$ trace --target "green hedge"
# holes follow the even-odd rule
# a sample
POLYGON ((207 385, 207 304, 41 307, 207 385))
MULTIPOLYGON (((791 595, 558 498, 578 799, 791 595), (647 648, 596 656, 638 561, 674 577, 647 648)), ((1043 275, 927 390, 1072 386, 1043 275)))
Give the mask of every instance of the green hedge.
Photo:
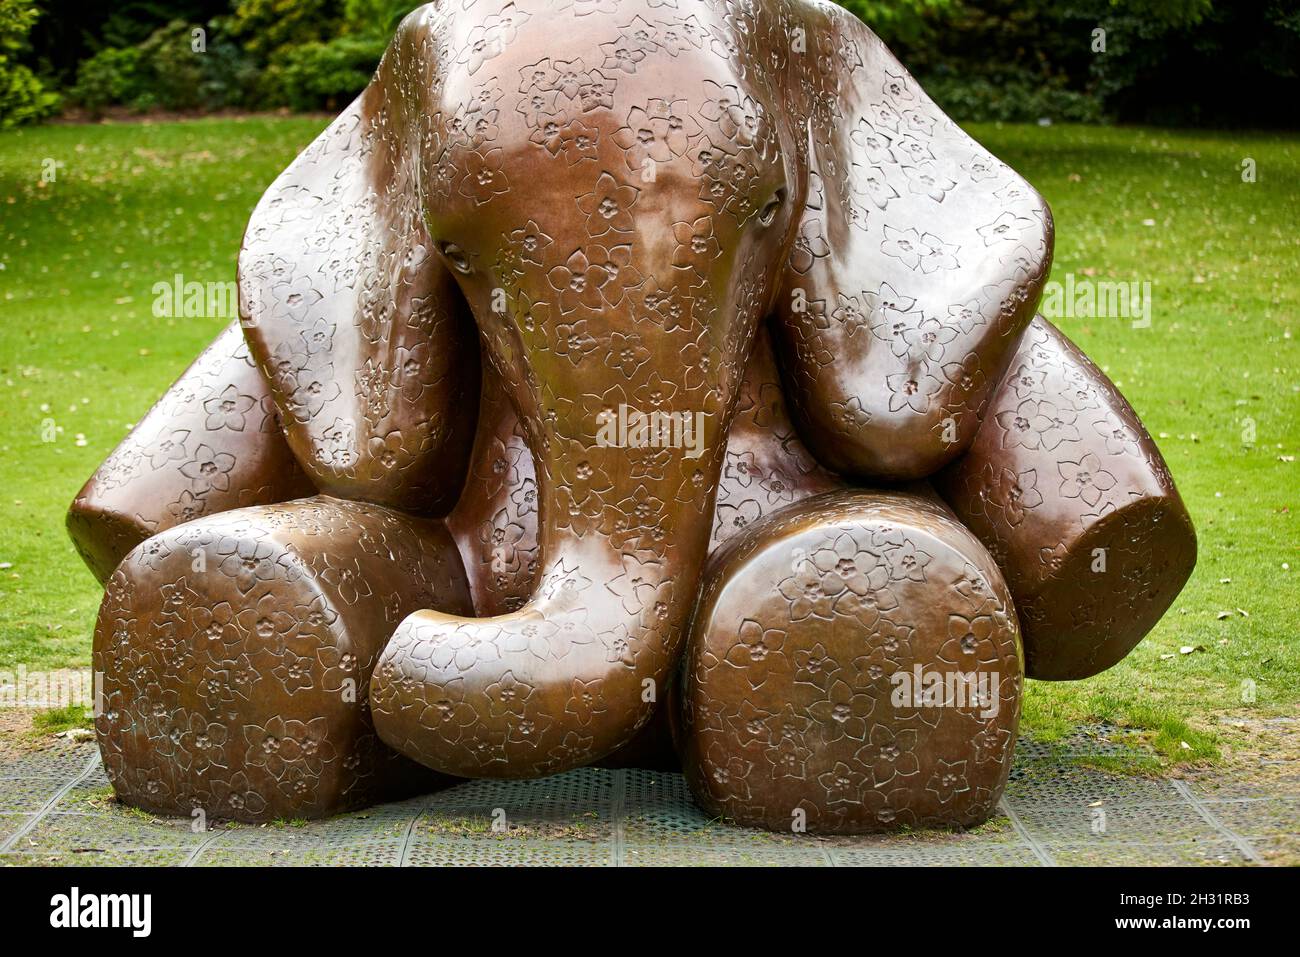
POLYGON ((965 78, 948 75, 935 75, 924 79, 923 85, 927 93, 950 115, 964 122, 1034 122, 1045 120, 1060 122, 1098 123, 1105 119, 1102 103, 1096 97, 1068 89, 1060 79, 1044 84, 1033 82, 1020 77, 1008 77, 998 80, 981 77, 965 78))
POLYGON ((345 36, 326 43, 313 42, 284 48, 276 54, 266 72, 264 88, 273 102, 284 104, 295 110, 337 109, 349 101, 366 86, 387 45, 388 38, 345 36))
POLYGON ((230 107, 266 109, 284 107, 300 111, 337 110, 367 85, 398 22, 420 3, 399 0, 239 0, 228 15, 214 17, 203 26, 206 48, 198 53, 191 48, 193 25, 178 19, 154 29, 145 40, 130 46, 105 48, 80 62, 68 99, 96 114, 115 104, 133 109, 208 110, 230 107))
MULTIPOLYGON (((946 110, 959 121, 1131 121, 1177 125, 1297 126, 1295 104, 1300 98, 1300 0, 908 0, 838 0, 872 27, 946 110), (1105 31, 1106 50, 1093 49, 1096 30, 1105 31)), ((39 119, 58 109, 57 89, 66 90, 69 100, 97 112, 116 104, 138 109, 209 110, 218 108, 336 110, 365 85, 399 19, 420 4, 411 0, 144 0, 89 6, 78 0, 0 0, 0 126, 39 119), (192 52, 189 34, 199 24, 206 31, 206 51, 192 52)))
POLYGON ((153 32, 145 41, 133 47, 104 49, 80 64, 76 82, 69 91, 70 100, 96 113, 111 105, 122 105, 141 112, 159 108, 183 111, 257 105, 261 75, 251 57, 232 41, 220 38, 210 41, 206 28, 201 35, 202 50, 195 50, 195 27, 181 21, 174 21, 153 32))
POLYGON ((41 13, 32 0, 0 0, 0 130, 24 123, 37 121, 52 115, 59 109, 60 95, 47 89, 44 84, 28 66, 17 61, 19 56, 26 48, 29 34, 41 13))

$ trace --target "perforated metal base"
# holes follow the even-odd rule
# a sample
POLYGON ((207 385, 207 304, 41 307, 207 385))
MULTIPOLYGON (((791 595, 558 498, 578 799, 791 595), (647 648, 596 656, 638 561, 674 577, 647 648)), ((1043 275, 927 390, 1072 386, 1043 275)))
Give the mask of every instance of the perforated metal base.
POLYGON ((1142 864, 1258 864, 1275 845, 1293 840, 1300 817, 1300 792, 1269 793, 1243 785, 1201 784, 1107 773, 1061 759, 1131 754, 1102 730, 1082 733, 1064 749, 1022 739, 1000 817, 975 830, 961 833, 921 832, 884 837, 824 838, 741 829, 706 817, 692 802, 681 775, 635 770, 582 769, 535 782, 474 780, 440 793, 325 820, 254 826, 157 819, 115 803, 94 746, 80 745, 28 755, 0 766, 0 863, 11 865, 344 865, 367 866, 478 865, 618 866, 659 865, 780 866, 1142 864))

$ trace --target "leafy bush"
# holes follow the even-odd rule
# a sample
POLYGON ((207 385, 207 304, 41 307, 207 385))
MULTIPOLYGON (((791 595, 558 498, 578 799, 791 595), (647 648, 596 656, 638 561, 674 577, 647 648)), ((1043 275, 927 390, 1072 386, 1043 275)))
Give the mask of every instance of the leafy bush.
POLYGON ((392 36, 400 22, 412 11, 424 4, 418 0, 344 0, 343 20, 346 31, 353 34, 387 38, 392 36))
MULTIPOLYGON (((1145 17, 1127 7, 1137 2, 1132 0, 1123 8, 1109 11, 1100 21, 1107 31, 1108 53, 1092 64, 1091 79, 1113 113, 1122 120, 1167 125, 1296 126, 1296 101, 1300 96, 1300 0, 1270 0, 1254 3, 1204 3, 1191 13, 1176 17, 1176 11, 1163 11, 1163 17, 1145 17)), ((1144 0, 1159 8, 1161 0, 1144 0)))
MULTIPOLYGON (((837 0, 873 28, 936 99, 957 120, 1130 121, 1179 125, 1294 126, 1294 103, 1300 96, 1300 0, 1262 0, 1252 4, 1224 0, 837 0), (1096 49, 1096 31, 1104 31, 1105 50, 1096 49)), ((47 115, 58 101, 47 89, 61 87, 94 111, 120 103, 139 110, 290 107, 301 110, 335 110, 365 85, 400 19, 420 5, 419 0, 131 0, 116 4, 87 4, 82 0, 0 0, 0 125, 47 115), (207 52, 191 54, 188 31, 201 22, 207 29, 207 52)))
POLYGON ((904 41, 915 42, 928 35, 938 23, 958 6, 960 0, 837 0, 838 4, 849 10, 870 27, 888 44, 904 41))
MULTIPOLYGON (((1111 118, 1127 121, 1174 124, 1293 125, 1294 108, 1289 106, 1300 94, 1300 0, 1271 0, 1250 4, 1216 0, 958 0, 941 4, 909 0, 913 18, 866 19, 936 99, 958 119, 1033 119, 1035 114, 1065 119, 1111 118)), ((851 9, 875 6, 874 0, 840 0, 851 9)))
MULTIPOLYGON (((394 31, 404 17, 423 4, 418 0, 343 0, 339 36, 326 40, 286 40, 271 55, 262 86, 265 101, 272 105, 284 105, 296 110, 335 110, 362 90, 369 81, 394 31)), ((242 0, 241 7, 251 8, 274 4, 276 0, 242 0)), ((333 4, 312 0, 332 9, 333 4)))
POLYGON ((58 111, 61 99, 57 93, 47 91, 41 81, 25 66, 0 64, 0 129, 7 129, 21 124, 39 121, 53 115, 58 111))
POLYGON ((344 36, 327 43, 309 43, 285 48, 276 56, 267 72, 267 82, 276 97, 295 110, 336 110, 363 89, 369 81, 387 45, 387 37, 344 36))
POLYGON ((205 72, 206 52, 195 52, 192 48, 192 26, 177 19, 155 31, 136 48, 140 53, 146 71, 147 83, 146 93, 160 106, 174 110, 191 110, 203 105, 200 94, 205 72))
POLYGON ((1044 118, 1059 122, 1098 123, 1104 119, 1102 103, 1095 97, 1069 89, 1059 80, 1046 84, 1035 83, 1019 77, 1008 77, 996 80, 983 77, 965 78, 949 75, 927 77, 924 83, 925 90, 946 113, 965 122, 1034 122, 1044 118))
POLYGON ((182 111, 256 105, 260 72, 251 58, 233 41, 218 34, 209 42, 206 37, 214 31, 205 28, 205 50, 197 53, 193 48, 194 26, 178 19, 154 31, 141 43, 133 47, 104 49, 80 64, 77 82, 69 92, 72 100, 99 114, 108 105, 124 105, 141 112, 156 108, 182 111))
POLYGON ((32 0, 0 0, 0 130, 45 118, 58 110, 59 98, 57 94, 46 90, 43 83, 30 68, 15 61, 17 55, 24 50, 28 36, 40 13, 32 0))
POLYGON ((235 41, 219 33, 215 35, 210 31, 207 52, 202 58, 203 76, 199 92, 200 101, 207 107, 263 108, 267 105, 260 98, 263 71, 252 56, 235 41))
POLYGON ((137 48, 108 48, 83 61, 78 68, 77 81, 69 91, 70 98, 95 113, 112 104, 126 104, 134 102, 146 92, 148 83, 141 51, 137 48))
POLYGON ((325 43, 338 35, 342 11, 341 0, 236 0, 229 22, 230 31, 252 55, 266 61, 283 48, 312 43, 325 43))

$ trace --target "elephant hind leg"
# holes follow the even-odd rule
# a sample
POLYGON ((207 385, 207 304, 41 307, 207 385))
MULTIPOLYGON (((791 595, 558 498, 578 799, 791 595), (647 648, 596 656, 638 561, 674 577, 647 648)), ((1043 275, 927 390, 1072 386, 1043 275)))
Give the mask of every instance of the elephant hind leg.
POLYGON ((993 397, 971 449, 934 481, 958 517, 984 542, 1003 569, 1021 615, 1028 677, 1045 680, 1080 680, 1113 666, 1133 649, 1172 604, 1194 569, 1197 547, 1195 530, 1162 456, 1130 405, 1102 372, 1056 328, 1039 316, 1030 326, 993 397))
POLYGON ((900 492, 842 491, 811 498, 757 523, 718 552, 706 576, 685 659, 681 735, 684 767, 695 798, 707 811, 747 825, 789 832, 864 833, 910 826, 973 826, 991 816, 1007 782, 1020 709, 1022 658, 1017 618, 1003 577, 984 547, 940 503, 900 492))
POLYGON ((455 544, 440 522, 415 518, 383 507, 319 497, 276 506, 238 509, 164 530, 131 551, 110 578, 95 633, 93 659, 104 702, 95 724, 106 768, 119 799, 154 812, 259 821, 324 816, 380 800, 426 791, 446 781, 385 748, 374 732, 367 703, 371 670, 398 622, 415 609, 433 606, 459 613, 470 612, 468 588, 455 544))
POLYGON ((153 534, 149 519, 142 515, 125 511, 94 490, 92 479, 70 507, 66 517, 66 526, 77 552, 101 585, 107 581, 124 556, 153 534))
POLYGON ((316 490, 298 466, 283 435, 265 383, 249 356, 238 322, 229 325, 134 428, 82 488, 68 511, 67 526, 76 548, 97 579, 104 582, 128 552, 154 534, 187 521, 244 506, 271 504, 313 494, 316 490))

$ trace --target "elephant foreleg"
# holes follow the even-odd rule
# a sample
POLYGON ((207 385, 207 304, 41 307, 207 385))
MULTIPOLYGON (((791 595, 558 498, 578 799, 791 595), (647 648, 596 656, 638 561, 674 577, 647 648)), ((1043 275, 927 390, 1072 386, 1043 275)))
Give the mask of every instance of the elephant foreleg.
POLYGON ((742 824, 784 831, 859 833, 909 826, 970 826, 989 818, 1008 779, 1020 708, 1022 661, 1018 623, 1006 583, 986 549, 941 504, 924 495, 846 490, 809 498, 754 524, 716 553, 702 587, 685 658, 680 745, 688 783, 702 807, 742 824))

